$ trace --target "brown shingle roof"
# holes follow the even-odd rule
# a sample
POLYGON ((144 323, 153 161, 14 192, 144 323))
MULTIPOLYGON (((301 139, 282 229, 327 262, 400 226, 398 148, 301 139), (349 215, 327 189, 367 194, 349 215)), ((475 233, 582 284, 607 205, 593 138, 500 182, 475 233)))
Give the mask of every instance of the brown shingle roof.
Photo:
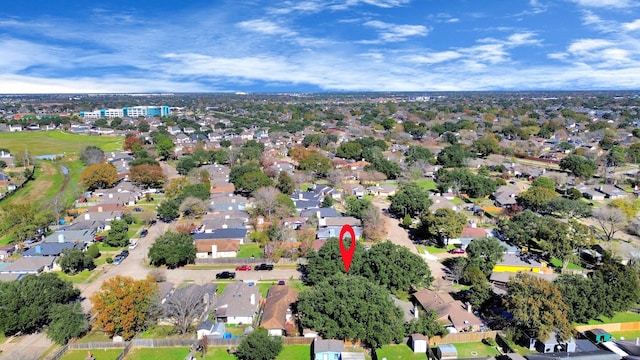
POLYGON ((261 326, 267 329, 284 329, 286 321, 286 313, 291 304, 298 300, 298 291, 292 289, 287 285, 275 285, 270 288, 264 305, 261 326))
POLYGON ((198 253, 208 253, 212 251, 212 246, 215 245, 217 246, 217 251, 222 252, 239 251, 240 241, 234 240, 228 240, 206 239, 201 240, 196 240, 195 243, 198 253))

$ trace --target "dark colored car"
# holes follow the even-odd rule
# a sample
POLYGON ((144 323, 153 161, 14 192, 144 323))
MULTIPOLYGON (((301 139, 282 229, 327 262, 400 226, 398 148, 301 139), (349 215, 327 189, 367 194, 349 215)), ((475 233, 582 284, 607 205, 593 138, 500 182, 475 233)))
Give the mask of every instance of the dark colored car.
POLYGON ((216 279, 234 279, 237 273, 228 271, 224 271, 216 274, 216 279))
POLYGON ((271 271, 274 269, 274 265, 270 264, 263 263, 254 267, 254 270, 259 271, 263 270, 267 271, 271 271))
POLYGON ((148 235, 148 231, 147 229, 143 229, 140 234, 140 237, 143 238, 147 236, 148 235))
POLYGON ((124 258, 128 257, 129 255, 129 251, 127 250, 122 250, 120 254, 118 255, 124 258))
POLYGON ((137 212, 144 212, 144 209, 139 207, 136 207, 132 209, 134 210, 132 211, 137 212))

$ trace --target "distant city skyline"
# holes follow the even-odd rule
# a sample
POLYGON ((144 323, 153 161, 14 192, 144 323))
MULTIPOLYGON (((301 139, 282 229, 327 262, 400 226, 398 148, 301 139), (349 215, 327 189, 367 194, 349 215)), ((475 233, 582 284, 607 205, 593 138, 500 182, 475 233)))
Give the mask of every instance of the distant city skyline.
POLYGON ((281 92, 562 90, 640 90, 640 2, 633 0, 522 0, 518 1, 424 0, 264 0, 241 1, 194 0, 185 3, 172 1, 101 1, 81 2, 66 0, 36 1, 26 0, 3 4, 0 15, 0 93, 92 93, 281 92))

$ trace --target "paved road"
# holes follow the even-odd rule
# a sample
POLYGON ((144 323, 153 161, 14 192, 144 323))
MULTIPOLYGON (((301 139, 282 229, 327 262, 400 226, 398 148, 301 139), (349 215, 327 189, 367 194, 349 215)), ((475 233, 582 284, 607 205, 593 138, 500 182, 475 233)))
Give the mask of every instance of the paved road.
POLYGON ((27 335, 16 338, 12 341, 8 341, 0 345, 2 352, 0 355, 0 360, 35 360, 40 358, 52 345, 52 341, 47 338, 44 332, 40 333, 27 335))
MULTIPOLYGON (((441 257, 434 256, 430 254, 420 254, 412 240, 410 239, 407 231, 401 227, 398 220, 383 214, 383 218, 385 222, 385 227, 389 240, 393 243, 408 248, 413 253, 420 255, 427 263, 430 269, 431 273, 435 280, 433 285, 438 289, 449 289, 450 285, 450 282, 445 280, 445 275, 444 266, 438 261, 441 257)), ((376 198, 371 202, 380 210, 389 206, 382 199, 376 198)))

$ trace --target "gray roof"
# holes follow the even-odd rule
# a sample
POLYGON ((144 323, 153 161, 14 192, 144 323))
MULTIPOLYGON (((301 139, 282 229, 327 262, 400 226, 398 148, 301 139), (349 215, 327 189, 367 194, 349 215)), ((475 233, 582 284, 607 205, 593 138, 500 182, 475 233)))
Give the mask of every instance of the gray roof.
POLYGON ((43 239, 43 242, 60 242, 60 236, 62 236, 62 242, 72 242, 79 241, 87 243, 89 242, 93 242, 95 235, 95 230, 68 230, 64 231, 57 231, 48 236, 43 239))
POLYGON ((622 358, 620 356, 614 353, 608 351, 600 350, 595 351, 581 352, 559 352, 539 354, 532 354, 524 356, 529 360, 556 360, 566 358, 570 358, 576 360, 619 360, 622 358))
POLYGON ((319 212, 321 218, 330 217, 340 217, 343 215, 333 208, 329 207, 327 208, 305 209, 301 211, 301 216, 307 218, 308 218, 314 215, 317 215, 317 212, 319 212))
POLYGON ((315 338, 313 345, 314 353, 331 352, 340 352, 344 351, 344 341, 340 340, 335 340, 331 339, 327 340, 322 340, 315 338))
POLYGON ((193 235, 194 240, 209 239, 240 239, 240 240, 245 238, 247 234, 247 228, 228 228, 226 229, 218 229, 214 230, 210 233, 206 233, 196 234, 193 235))
POLYGON ((99 228, 103 228, 108 222, 104 220, 90 219, 92 220, 80 220, 73 223, 65 227, 65 231, 76 231, 91 230, 95 230, 99 228))
POLYGON ((248 284, 241 281, 236 281, 226 287, 223 294, 218 300, 216 308, 216 317, 251 316, 256 315, 260 301, 260 293, 257 286, 249 286, 248 284), (253 294, 253 304, 250 302, 253 294))
POLYGON ((44 267, 52 267, 54 263, 55 257, 36 256, 32 257, 23 257, 19 259, 7 266, 1 269, 0 273, 5 274, 11 274, 16 273, 20 274, 33 273, 40 273, 44 267))
POLYGON ((539 267, 543 265, 531 256, 522 255, 522 256, 514 254, 504 254, 503 260, 498 262, 497 264, 500 265, 522 266, 539 267))
POLYGON ((48 243, 42 243, 35 246, 23 252, 23 257, 44 256, 57 256, 61 254, 64 249, 73 248, 83 249, 85 245, 84 243, 73 243, 69 242, 57 243, 50 242, 48 243))
MULTIPOLYGON (((318 229, 317 236, 318 239, 325 240, 332 237, 338 237, 340 233, 342 226, 329 226, 318 229)), ((362 237, 362 227, 358 226, 353 226, 354 233, 356 238, 358 239, 362 237)))

